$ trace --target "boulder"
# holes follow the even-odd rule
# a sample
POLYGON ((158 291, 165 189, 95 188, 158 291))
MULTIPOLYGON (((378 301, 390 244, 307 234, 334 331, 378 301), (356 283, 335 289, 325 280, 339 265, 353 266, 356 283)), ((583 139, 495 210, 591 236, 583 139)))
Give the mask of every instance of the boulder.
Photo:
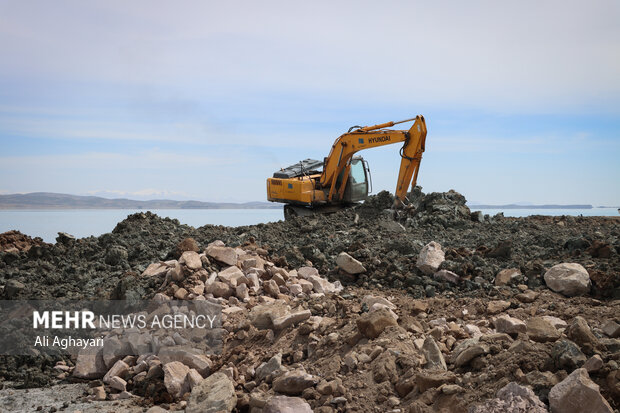
POLYGON ((303 399, 298 397, 278 396, 274 396, 269 399, 262 409, 262 413, 312 413, 312 410, 309 404, 303 399))
POLYGON ((129 365, 122 360, 118 360, 106 374, 103 378, 103 383, 109 384, 113 377, 117 377, 124 378, 129 371, 129 365))
POLYGON ((379 336, 384 331, 386 327, 398 325, 388 308, 381 308, 379 310, 364 314, 357 319, 357 326, 361 334, 365 337, 373 339, 379 336))
POLYGON ((585 319, 580 316, 576 316, 570 323, 566 331, 567 336, 576 343, 581 346, 588 344, 594 347, 598 346, 599 342, 592 332, 585 319))
POLYGON ((317 275, 310 275, 307 280, 311 282, 313 286, 314 291, 318 293, 325 293, 323 294, 333 293, 337 291, 337 289, 334 284, 331 283, 327 280, 317 275))
POLYGON ((89 353, 82 353, 78 354, 73 372, 73 376, 77 378, 88 379, 95 379, 102 378, 108 370, 103 359, 103 348, 95 354, 89 353))
POLYGON ((620 324, 613 320, 607 320, 602 326, 601 328, 604 333, 608 336, 612 338, 616 338, 620 337, 620 324))
POLYGON ((544 274, 544 279, 547 286, 553 291, 561 293, 566 296, 573 296, 582 295, 588 293, 590 290, 591 283, 589 274, 585 268, 579 264, 575 263, 563 263, 554 266, 544 274))
POLYGON ((164 379, 164 384, 169 394, 176 399, 180 399, 189 390, 189 386, 185 379, 190 369, 182 363, 177 361, 173 361, 163 365, 164 379))
POLYGON ((250 310, 249 316, 251 324, 259 330, 274 329, 273 320, 288 314, 289 308, 286 306, 276 302, 272 304, 257 305, 250 310))
POLYGON ((581 368, 575 370, 567 377, 562 381, 554 386, 549 393, 549 403, 551 413, 580 413, 586 411, 589 413, 611 413, 614 411, 600 393, 599 386, 590 379, 586 369, 581 368))
POLYGON ((430 242, 430 243, 423 247, 419 255, 416 265, 422 272, 428 275, 432 275, 438 270, 440 265, 445 259, 445 255, 441 247, 441 245, 433 241, 430 242))
POLYGON ((276 282, 272 279, 263 283, 263 289, 265 293, 275 298, 277 298, 280 293, 279 287, 278 286, 276 282))
POLYGON ((186 408, 186 413, 230 413, 235 407, 237 403, 237 397, 235 391, 234 384, 227 375, 221 372, 217 372, 203 380, 192 389, 186 408))
POLYGON ((213 294, 214 297, 218 298, 220 297, 228 299, 232 296, 235 291, 229 284, 223 282, 217 281, 206 284, 205 288, 205 292, 213 294))
POLYGON ((156 263, 153 263, 148 266, 142 274, 143 277, 157 277, 165 275, 168 270, 168 266, 164 263, 160 262, 156 263))
POLYGON ((208 356, 200 353, 198 349, 175 347, 163 347, 158 353, 158 358, 165 364, 175 361, 180 362, 187 366, 196 370, 203 376, 206 376, 210 374, 212 366, 212 362, 208 356))
POLYGON ((551 356, 557 369, 565 369, 572 370, 582 366, 586 361, 586 357, 575 343, 566 339, 562 339, 555 343, 552 349, 551 356))
POLYGON ((209 245, 205 251, 208 256, 222 263, 232 266, 236 265, 238 256, 236 250, 233 248, 223 246, 215 245, 209 245))
POLYGON ((300 369, 296 369, 283 374, 277 377, 273 382, 273 388, 276 392, 288 395, 299 395, 306 389, 314 386, 319 382, 319 378, 312 375, 300 369))
POLYGON ((598 371, 603 367, 604 363, 600 355, 596 354, 586 361, 583 366, 588 372, 589 373, 598 371))
POLYGON ((522 321, 516 318, 511 317, 508 315, 503 315, 498 317, 494 320, 494 324, 495 328, 498 332, 514 335, 521 333, 525 333, 527 329, 526 324, 522 321))
POLYGON ((198 270, 202 268, 202 262, 200 256, 197 252, 193 251, 185 251, 181 256, 179 263, 183 264, 189 269, 193 271, 198 270))
POLYGON ((552 324, 541 317, 535 317, 530 319, 526 323, 526 331, 530 339, 537 342, 542 342, 555 341, 559 339, 561 334, 552 324))
POLYGON ((302 267, 298 269, 297 270, 297 275, 303 279, 307 279, 311 276, 318 276, 319 274, 318 270, 316 268, 305 266, 307 267, 302 267))
POLYGON ((344 271, 349 274, 357 274, 366 272, 366 270, 362 263, 349 255, 345 252, 341 252, 336 259, 336 263, 340 269, 344 271))
POLYGON ((221 281, 226 283, 234 288, 243 283, 247 284, 247 279, 242 271, 238 267, 234 266, 231 266, 218 273, 217 278, 221 281))
POLYGON ((126 388, 127 382, 123 379, 117 376, 113 376, 109 381, 109 383, 110 387, 121 392, 126 391, 126 388))

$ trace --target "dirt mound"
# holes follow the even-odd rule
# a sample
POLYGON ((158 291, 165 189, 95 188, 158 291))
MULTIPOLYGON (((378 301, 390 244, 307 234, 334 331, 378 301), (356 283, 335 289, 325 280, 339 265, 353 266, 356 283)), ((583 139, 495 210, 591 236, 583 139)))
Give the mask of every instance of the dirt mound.
MULTIPOLYGON (((223 371, 234 383, 239 411, 250 411, 285 390, 281 381, 309 384, 297 394, 316 411, 426 411, 432 409, 458 412, 492 397, 511 380, 531 387, 538 398, 547 404, 549 389, 597 354, 601 361, 589 373, 613 408, 618 408, 618 374, 617 301, 620 296, 620 218, 536 216, 525 218, 484 217, 468 210, 464 196, 455 192, 423 194, 418 187, 408 196, 410 203, 402 209, 391 209, 395 198, 385 191, 359 206, 330 215, 233 228, 208 225, 196 229, 148 212, 130 215, 109 234, 81 239, 61 234, 55 244, 39 244, 26 251, 0 252, 0 299, 52 298, 95 299, 152 298, 158 292, 169 297, 216 299, 232 310, 223 327, 228 331, 222 355, 211 359, 213 371, 223 371), (201 260, 203 268, 189 278, 166 279, 167 270, 159 273, 151 264, 177 260, 187 251, 202 254, 214 240, 259 258, 282 270, 261 272, 258 291, 248 292, 249 301, 244 301, 244 290, 217 284, 219 297, 207 290, 208 280, 228 268, 216 260, 201 260), (277 299, 299 312, 309 311, 312 318, 281 329, 263 328, 247 321, 253 308, 277 299), (569 262, 586 276, 586 297, 566 297, 548 289, 544 276, 550 267, 569 262), (339 292, 326 292, 302 290, 305 282, 283 279, 310 265, 333 284, 338 280, 345 288, 339 292), (297 378, 275 375, 270 379, 256 375, 262 362, 269 362, 279 351, 282 371, 297 378), (382 309, 365 297, 374 296, 399 318, 395 322, 370 314, 382 309), (446 364, 439 374, 429 367, 446 364), (158 276, 143 276, 148 267, 158 276), (375 324, 385 326, 375 338, 376 329, 375 324)), ((39 386, 69 379, 76 360, 44 357, 3 357, 0 376, 18 386, 39 386)), ((139 400, 169 403, 169 407, 183 407, 183 398, 157 399, 129 381, 127 389, 144 397, 139 400)), ((150 389, 161 395, 166 391, 162 381, 155 381, 150 389)), ((250 267, 235 263, 247 279, 250 267)), ((107 396, 117 393, 106 387, 107 396)))

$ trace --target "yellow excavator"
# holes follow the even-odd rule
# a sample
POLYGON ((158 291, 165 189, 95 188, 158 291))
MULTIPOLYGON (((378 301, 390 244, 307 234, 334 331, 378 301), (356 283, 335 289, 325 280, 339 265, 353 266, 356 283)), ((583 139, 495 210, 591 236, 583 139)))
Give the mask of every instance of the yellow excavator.
POLYGON ((404 142, 400 150, 401 164, 395 194, 397 203, 404 203, 409 186, 413 188, 416 184, 419 167, 425 147, 425 141, 427 132, 424 116, 420 116, 396 122, 388 122, 372 126, 353 126, 335 141, 328 156, 322 161, 307 159, 275 172, 272 177, 267 179, 267 197, 269 201, 284 203, 284 213, 285 219, 319 213, 329 213, 360 202, 367 198, 369 191, 369 183, 372 192, 372 182, 368 163, 360 156, 353 156, 360 150, 404 142), (400 130, 386 129, 395 125, 412 121, 414 122, 409 130, 400 130))

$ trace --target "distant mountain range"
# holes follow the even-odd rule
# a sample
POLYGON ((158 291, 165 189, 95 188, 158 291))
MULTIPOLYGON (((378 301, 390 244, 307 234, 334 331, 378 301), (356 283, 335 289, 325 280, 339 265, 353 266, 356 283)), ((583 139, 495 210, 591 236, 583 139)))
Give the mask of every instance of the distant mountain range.
POLYGON ((0 209, 146 209, 249 209, 282 208, 281 204, 276 204, 268 202, 226 203, 193 201, 155 200, 140 201, 122 198, 116 199, 110 199, 94 196, 81 196, 65 194, 41 192, 35 193, 0 195, 0 209))

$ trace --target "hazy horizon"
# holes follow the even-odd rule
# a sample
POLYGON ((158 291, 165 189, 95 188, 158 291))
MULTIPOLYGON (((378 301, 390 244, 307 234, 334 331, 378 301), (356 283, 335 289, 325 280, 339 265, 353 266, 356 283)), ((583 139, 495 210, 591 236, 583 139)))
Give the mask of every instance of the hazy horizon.
MULTIPOLYGON (((497 205, 514 203, 620 205, 620 24, 620 1, 602 0, 584 7, 582 1, 460 2, 318 2, 307 4, 278 1, 230 3, 105 0, 89 2, 65 0, 54 2, 0 2, 0 144, 0 193, 49 192, 116 197, 234 202, 266 201, 265 181, 275 171, 306 158, 324 159, 335 139, 353 125, 367 125, 425 115, 428 129, 427 143, 417 183, 427 192, 457 191, 478 203, 497 205)), ((394 193, 399 164, 398 144, 359 153, 370 162, 375 193, 384 189, 394 193)))
MULTIPOLYGON (((231 203, 238 204, 263 203, 273 205, 277 204, 264 200, 252 200, 240 202, 226 202, 207 200, 201 200, 190 198, 177 197, 155 198, 144 196, 125 197, 110 195, 84 194, 74 194, 60 193, 39 191, 37 192, 13 193, 0 193, 0 196, 5 195, 18 195, 41 194, 66 195, 73 196, 92 196, 109 200, 125 200, 141 202, 156 201, 173 201, 178 202, 195 201, 207 203, 215 203, 224 204, 231 203)), ((475 200, 466 200, 467 205, 475 205, 502 206, 506 205, 517 206, 522 206, 525 210, 529 207, 534 207, 544 205, 556 205, 560 206, 575 205, 590 205, 596 208, 616 208, 620 205, 602 205, 594 204, 590 202, 565 204, 543 203, 536 203, 529 201, 516 201, 503 204, 496 204, 475 200)), ((369 195, 374 195, 377 193, 372 193, 369 195)))

